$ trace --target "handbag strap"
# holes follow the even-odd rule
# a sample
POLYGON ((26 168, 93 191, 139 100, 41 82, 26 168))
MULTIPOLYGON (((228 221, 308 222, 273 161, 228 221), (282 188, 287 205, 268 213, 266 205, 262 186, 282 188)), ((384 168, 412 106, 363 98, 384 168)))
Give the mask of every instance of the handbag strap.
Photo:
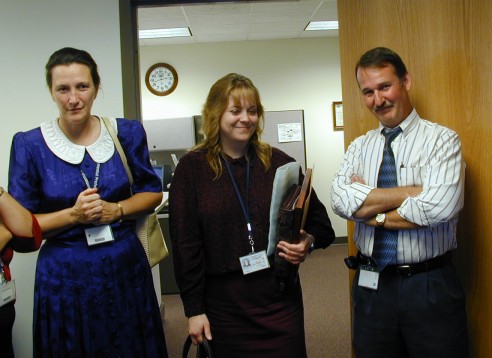
POLYGON ((134 184, 133 183, 133 177, 128 165, 127 159, 120 142, 115 131, 108 118, 106 117, 102 117, 102 120, 106 127, 109 133, 113 140, 115 146, 120 156, 123 163, 129 179, 130 185, 134 184))
MULTIPOLYGON (((213 355, 212 350, 210 344, 207 339, 203 338, 203 340, 201 344, 197 346, 197 352, 196 357, 199 358, 203 357, 204 358, 213 358, 213 355)), ((185 341, 182 352, 182 358, 187 358, 192 342, 191 338, 192 337, 188 336, 185 341)))

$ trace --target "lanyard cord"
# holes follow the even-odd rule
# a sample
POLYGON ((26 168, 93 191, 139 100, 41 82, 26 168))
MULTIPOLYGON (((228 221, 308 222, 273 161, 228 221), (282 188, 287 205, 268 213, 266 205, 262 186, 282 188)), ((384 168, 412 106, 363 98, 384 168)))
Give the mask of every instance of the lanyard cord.
POLYGON ((246 176, 247 180, 246 185, 246 205, 245 205, 239 190, 228 161, 225 157, 223 157, 225 164, 229 174, 230 179, 233 184, 237 197, 239 201, 245 218, 247 223, 248 236, 249 242, 252 248, 252 253, 255 253, 254 247, 254 243, 252 229, 250 222, 248 207, 249 186, 250 170, 250 165, 249 160, 246 156, 247 163, 246 176))
MULTIPOLYGON (((94 184, 93 188, 97 188, 98 181, 99 179, 100 163, 97 163, 96 168, 94 180, 94 184)), ((80 169, 83 179, 88 189, 91 189, 91 187, 88 179, 86 175, 83 171, 84 170, 80 169)))

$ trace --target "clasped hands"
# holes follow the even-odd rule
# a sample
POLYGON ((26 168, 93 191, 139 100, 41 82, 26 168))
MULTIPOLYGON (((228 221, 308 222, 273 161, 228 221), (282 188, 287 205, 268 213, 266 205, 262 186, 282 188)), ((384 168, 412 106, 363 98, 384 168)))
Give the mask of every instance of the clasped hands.
POLYGON ((108 224, 121 218, 121 212, 117 203, 112 203, 102 200, 95 187, 90 189, 87 189, 80 193, 73 208, 73 214, 77 223, 82 224, 92 224, 97 225, 108 224))

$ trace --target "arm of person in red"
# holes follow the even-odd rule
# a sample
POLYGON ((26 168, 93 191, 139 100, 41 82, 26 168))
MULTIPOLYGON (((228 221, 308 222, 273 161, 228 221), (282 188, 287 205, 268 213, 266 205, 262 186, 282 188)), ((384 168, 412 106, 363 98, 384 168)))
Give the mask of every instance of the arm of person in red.
POLYGON ((15 251, 22 252, 27 252, 36 251, 40 247, 42 240, 42 232, 36 217, 32 214, 20 204, 1 187, 0 188, 0 213, 1 223, 12 233, 12 238, 8 243, 15 251))

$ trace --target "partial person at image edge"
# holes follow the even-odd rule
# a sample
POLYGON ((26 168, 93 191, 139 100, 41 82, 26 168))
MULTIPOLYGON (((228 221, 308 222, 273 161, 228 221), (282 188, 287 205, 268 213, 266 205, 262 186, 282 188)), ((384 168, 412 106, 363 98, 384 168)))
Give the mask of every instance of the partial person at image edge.
POLYGON ((16 287, 14 283, 9 265, 12 260, 14 251, 25 253, 38 250, 42 241, 42 237, 41 230, 37 221, 36 217, 23 207, 0 186, 0 290, 1 294, 0 311, 0 356, 4 358, 14 358, 14 349, 12 339, 12 330, 16 314, 15 310, 16 292, 16 287))

